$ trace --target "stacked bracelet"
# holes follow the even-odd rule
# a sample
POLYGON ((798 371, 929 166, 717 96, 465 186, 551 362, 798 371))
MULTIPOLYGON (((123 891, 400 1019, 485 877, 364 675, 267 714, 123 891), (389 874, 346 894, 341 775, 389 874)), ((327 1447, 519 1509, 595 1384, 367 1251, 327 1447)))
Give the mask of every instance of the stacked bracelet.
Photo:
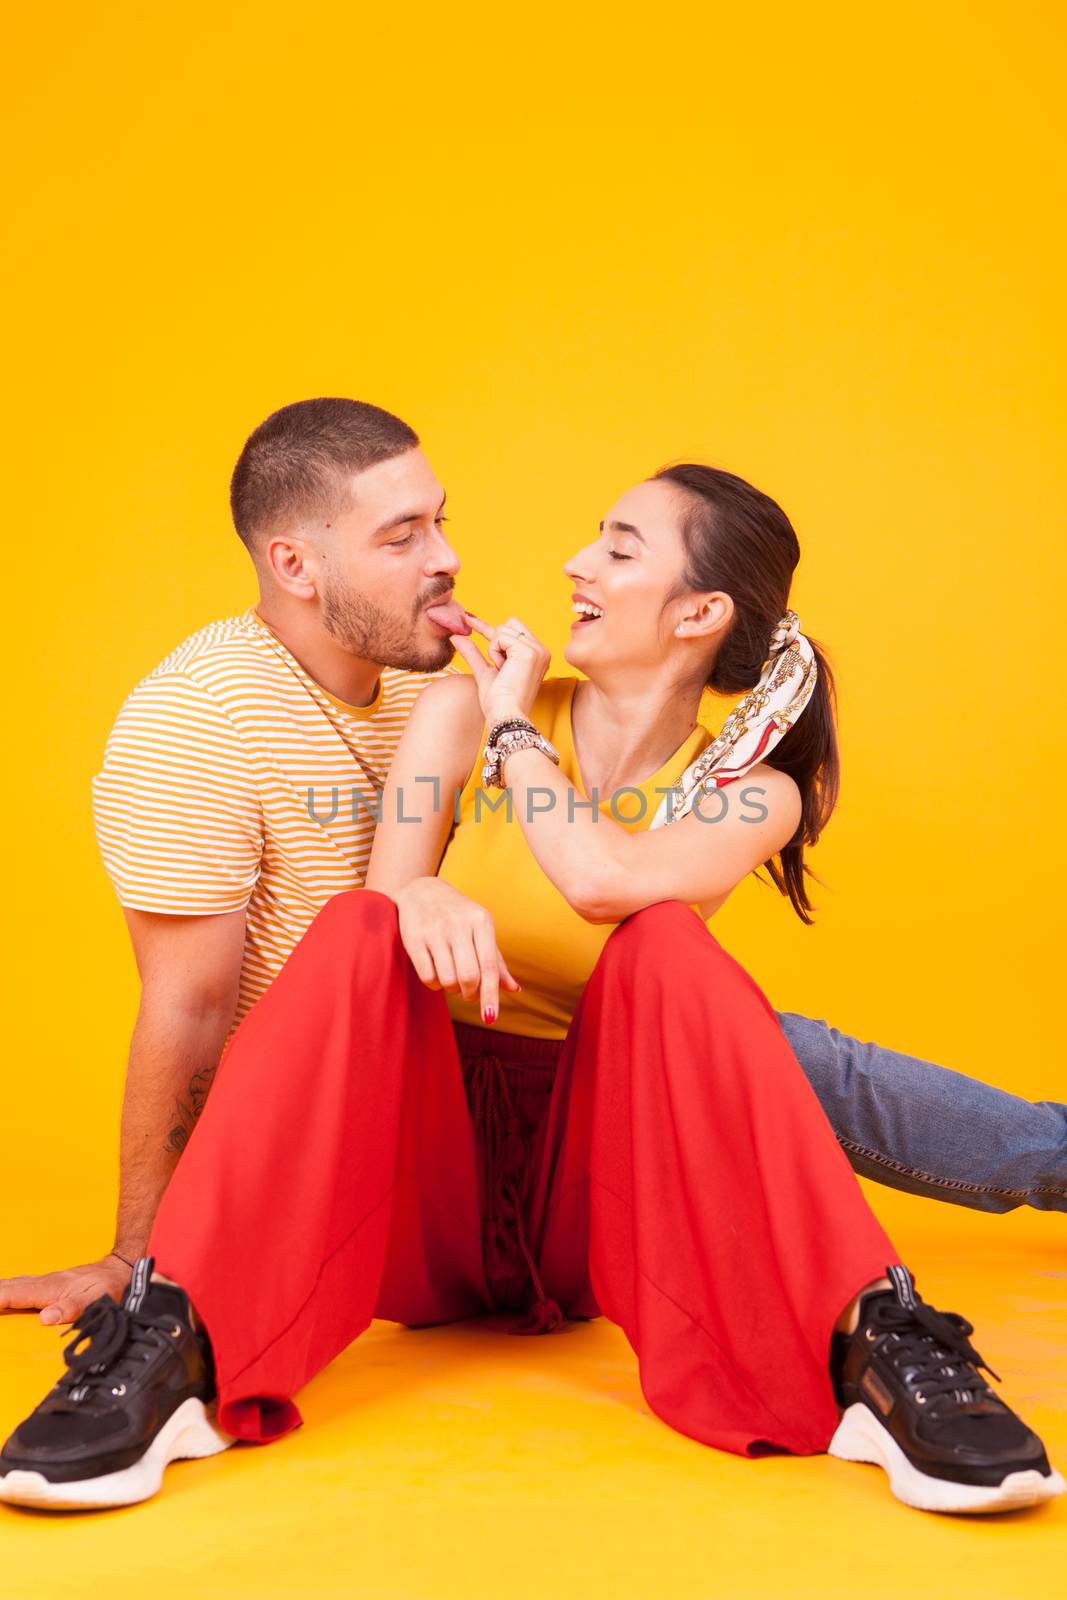
POLYGON ((557 751, 529 719, 519 716, 502 719, 491 727, 486 741, 482 779, 484 788, 506 788, 503 769, 508 756, 523 748, 539 748, 558 766, 560 757, 557 751))

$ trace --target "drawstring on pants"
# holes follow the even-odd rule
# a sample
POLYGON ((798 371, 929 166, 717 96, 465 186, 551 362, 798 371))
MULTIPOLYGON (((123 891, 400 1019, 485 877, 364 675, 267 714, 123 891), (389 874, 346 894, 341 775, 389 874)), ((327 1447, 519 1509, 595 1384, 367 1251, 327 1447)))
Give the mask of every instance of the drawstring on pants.
POLYGON ((486 1214, 483 1220, 483 1246, 488 1279, 506 1275, 517 1253, 523 1256, 536 1296, 524 1320, 507 1330, 513 1334, 550 1333, 564 1321, 558 1303, 545 1295, 540 1275, 527 1242, 523 1218, 522 1191, 529 1151, 520 1131, 502 1062, 496 1054, 484 1053, 471 1059, 468 1089, 472 1117, 485 1163, 486 1214))

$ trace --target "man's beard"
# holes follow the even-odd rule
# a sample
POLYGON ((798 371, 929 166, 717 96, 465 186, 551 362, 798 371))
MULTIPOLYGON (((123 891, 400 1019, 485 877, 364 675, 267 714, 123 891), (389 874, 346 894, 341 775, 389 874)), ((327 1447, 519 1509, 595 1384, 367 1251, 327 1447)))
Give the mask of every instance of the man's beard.
POLYGON ((330 636, 356 656, 380 665, 421 672, 435 672, 449 663, 456 652, 449 636, 443 635, 438 643, 420 646, 416 641, 417 622, 424 606, 433 599, 420 601, 408 623, 388 614, 365 596, 352 594, 330 579, 325 585, 322 596, 322 621, 330 636))

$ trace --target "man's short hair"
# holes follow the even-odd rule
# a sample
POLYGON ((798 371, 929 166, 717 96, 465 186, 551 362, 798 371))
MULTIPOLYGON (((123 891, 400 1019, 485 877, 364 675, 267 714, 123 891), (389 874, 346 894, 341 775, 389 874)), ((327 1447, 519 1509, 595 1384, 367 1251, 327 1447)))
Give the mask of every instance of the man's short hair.
POLYGON ((251 433, 235 465, 230 488, 231 510, 237 533, 250 549, 261 535, 288 527, 304 517, 336 513, 345 503, 344 479, 419 445, 415 431, 399 418, 374 405, 343 398, 318 398, 293 403, 274 412, 251 433))

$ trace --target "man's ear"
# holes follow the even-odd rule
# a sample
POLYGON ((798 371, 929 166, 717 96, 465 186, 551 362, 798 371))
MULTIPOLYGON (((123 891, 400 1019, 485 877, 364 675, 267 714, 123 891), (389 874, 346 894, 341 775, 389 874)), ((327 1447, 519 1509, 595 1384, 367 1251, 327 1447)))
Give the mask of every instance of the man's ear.
POLYGON ((724 592, 717 591, 706 594, 692 596, 674 629, 676 636, 705 639, 712 639, 726 632, 732 622, 735 608, 732 597, 724 592))
POLYGON ((302 599, 312 599, 318 591, 321 563, 319 555, 309 543, 298 535, 281 534, 268 537, 263 548, 263 560, 273 582, 290 594, 302 599))

